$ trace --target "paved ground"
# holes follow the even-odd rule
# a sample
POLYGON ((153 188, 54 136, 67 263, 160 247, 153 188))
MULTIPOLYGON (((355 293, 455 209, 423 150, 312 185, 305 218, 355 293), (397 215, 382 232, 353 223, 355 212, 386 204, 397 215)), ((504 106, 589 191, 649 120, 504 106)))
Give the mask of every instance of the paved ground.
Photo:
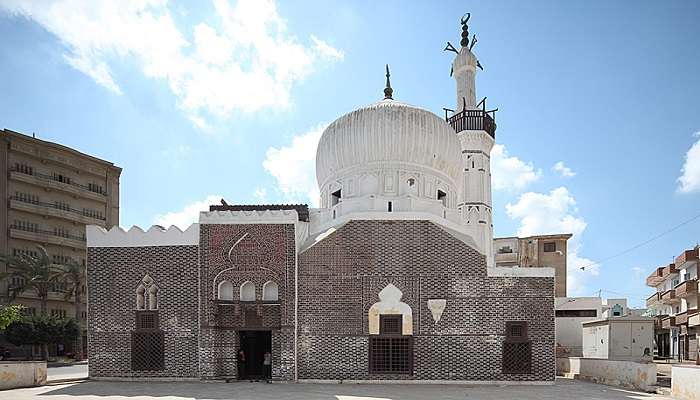
POLYGON ((56 366, 47 368, 47 377, 48 381, 60 380, 65 379, 83 379, 87 377, 88 373, 88 366, 85 362, 84 364, 72 365, 56 366))
POLYGON ((593 400, 670 399, 667 397, 636 392, 613 387, 559 378, 555 386, 479 386, 457 385, 367 385, 349 384, 337 385, 313 384, 220 383, 161 383, 101 382, 91 381, 79 383, 22 389, 0 392, 0 399, 5 400, 156 400, 204 399, 211 400, 262 400, 275 399, 298 400, 438 400, 506 399, 523 400, 573 400, 580 399, 593 400))

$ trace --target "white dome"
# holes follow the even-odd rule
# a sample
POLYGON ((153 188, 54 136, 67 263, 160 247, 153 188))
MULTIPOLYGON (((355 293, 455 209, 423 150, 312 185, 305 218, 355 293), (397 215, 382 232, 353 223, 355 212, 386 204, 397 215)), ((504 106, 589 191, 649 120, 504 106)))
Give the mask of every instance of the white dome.
POLYGON ((320 190, 335 180, 355 170, 365 170, 375 168, 383 170, 401 166, 397 169, 414 168, 428 172, 440 179, 447 180, 454 188, 460 180, 461 172, 461 147, 457 135, 447 122, 430 111, 392 100, 384 100, 377 103, 358 109, 337 119, 326 128, 319 142, 316 157, 316 175, 320 190))

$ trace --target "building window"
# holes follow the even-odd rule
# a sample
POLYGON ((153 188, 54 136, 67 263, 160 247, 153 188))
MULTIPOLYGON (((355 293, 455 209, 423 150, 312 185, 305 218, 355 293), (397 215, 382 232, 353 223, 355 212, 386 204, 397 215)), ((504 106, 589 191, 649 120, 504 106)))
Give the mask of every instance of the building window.
POLYGON ((391 201, 390 200, 387 204, 387 210, 388 212, 392 212, 392 206, 393 206, 391 201))
POLYGON ((331 206, 334 206, 338 204, 341 198, 341 189, 338 189, 338 190, 332 193, 331 194, 331 206))
POLYGON ((555 252, 556 250, 556 243, 554 242, 545 242, 543 246, 544 246, 544 252, 555 252))
POLYGON ((440 190, 438 190, 437 193, 437 200, 441 202, 444 205, 442 206, 447 206, 447 194, 444 192, 440 190))
POLYGON ((131 332, 131 369, 135 371, 155 371, 164 369, 164 334, 159 328, 159 320, 158 311, 151 310, 147 311, 136 311, 136 329, 131 332))
POLYGON ((65 318, 67 314, 66 310, 57 309, 53 309, 49 312, 52 317, 65 318))
POLYGON ((498 249, 498 251, 499 254, 509 254, 514 252, 510 246, 504 246, 498 249))
POLYGON ((87 316, 87 312, 86 311, 82 311, 81 314, 81 318, 82 320, 86 320, 87 316))
POLYGON ((414 178, 409 178, 407 181, 407 183, 409 187, 413 187, 414 186, 416 182, 414 178))
POLYGON ((410 336, 402 336, 402 314, 384 315, 380 315, 380 330, 379 335, 371 335, 369 343, 369 369, 371 374, 411 374, 413 369, 413 338, 410 336))
POLYGON ((555 310, 556 317, 570 317, 574 318, 583 317, 597 317, 597 310, 555 310))
POLYGON ((278 285, 272 281, 267 281, 263 286, 263 301, 278 301, 279 297, 278 289, 278 285))
POLYGON ((30 166, 25 163, 15 163, 15 167, 14 170, 21 173, 30 175, 34 175, 34 172, 33 167, 30 166))
POLYGON ((231 282, 227 281, 223 281, 219 284, 218 291, 218 299, 221 300, 232 301, 234 298, 234 294, 233 285, 231 282))
POLYGON ((505 340, 503 344, 502 365, 502 370, 504 374, 527 374, 531 373, 531 343, 528 338, 528 329, 527 322, 521 321, 507 321, 506 324, 505 340))
POLYGON ((240 301, 244 301, 251 302, 255 301, 256 297, 255 292, 255 285, 249 281, 245 281, 240 287, 240 301))

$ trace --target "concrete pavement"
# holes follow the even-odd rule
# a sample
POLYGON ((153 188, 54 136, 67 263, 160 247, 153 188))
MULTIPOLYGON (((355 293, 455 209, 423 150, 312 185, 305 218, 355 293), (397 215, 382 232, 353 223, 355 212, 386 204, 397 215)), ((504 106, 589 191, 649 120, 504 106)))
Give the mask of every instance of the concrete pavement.
POLYGON ((275 399, 298 400, 414 400, 435 399, 456 400, 475 399, 494 400, 498 399, 537 400, 581 399, 606 400, 636 400, 669 399, 669 397, 636 392, 615 387, 559 378, 554 386, 493 386, 471 385, 406 385, 350 384, 333 385, 327 384, 296 384, 236 383, 168 382, 115 382, 95 381, 22 389, 0 392, 0 400, 103 400, 107 398, 111 400, 164 400, 206 399, 213 400, 262 400, 275 399))
POLYGON ((70 379, 75 380, 82 379, 86 379, 88 375, 88 366, 86 362, 81 364, 64 365, 56 366, 51 366, 47 368, 47 379, 49 382, 59 380, 63 380, 70 379))

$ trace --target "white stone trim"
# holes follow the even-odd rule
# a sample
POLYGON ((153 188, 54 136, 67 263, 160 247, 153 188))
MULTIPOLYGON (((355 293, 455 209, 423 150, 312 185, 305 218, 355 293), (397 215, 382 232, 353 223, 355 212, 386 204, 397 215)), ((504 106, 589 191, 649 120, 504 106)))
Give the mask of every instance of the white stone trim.
POLYGON ((512 267, 495 267, 487 268, 487 276, 492 277, 550 277, 555 278, 555 269, 551 267, 531 267, 523 268, 516 266, 512 267))
POLYGON ((299 220, 297 210, 275 210, 253 211, 204 211, 200 212, 199 219, 199 224, 278 224, 297 223, 299 220))
POLYGON ((133 226, 127 231, 120 227, 115 226, 108 230, 99 226, 93 225, 86 226, 86 231, 87 247, 136 247, 159 246, 174 246, 195 245, 199 245, 199 224, 193 223, 184 232, 174 225, 167 229, 156 225, 152 226, 146 231, 137 226, 133 226))

